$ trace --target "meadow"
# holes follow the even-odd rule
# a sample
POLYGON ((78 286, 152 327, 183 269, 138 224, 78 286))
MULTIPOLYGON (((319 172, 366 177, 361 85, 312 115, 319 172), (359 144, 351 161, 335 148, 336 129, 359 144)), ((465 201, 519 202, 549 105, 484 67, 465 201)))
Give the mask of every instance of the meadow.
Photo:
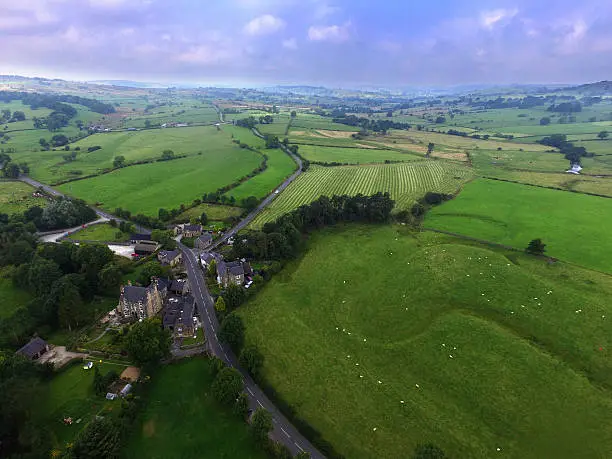
POLYGON ((608 256, 612 246, 607 230, 612 214, 612 199, 484 179, 479 179, 468 184, 456 198, 433 209, 426 215, 424 226, 509 245, 521 249, 526 248, 530 240, 540 237, 547 245, 547 255, 594 269, 612 273, 612 263, 608 256))
POLYGON ((199 219, 204 212, 210 221, 220 221, 232 217, 236 217, 240 215, 243 210, 242 208, 215 204, 204 203, 186 210, 175 219, 178 222, 186 222, 193 218, 199 219))
POLYGON ((195 358, 159 368, 153 378, 148 392, 146 405, 122 455, 124 459, 140 458, 165 459, 200 458, 204 459, 235 458, 245 458, 262 459, 268 456, 257 450, 254 442, 247 429, 247 425, 233 414, 230 408, 219 406, 209 390, 214 378, 210 361, 200 358, 195 358))
POLYGON ((21 307, 26 306, 28 302, 32 299, 31 295, 25 291, 15 287, 11 278, 12 270, 9 268, 2 268, 0 271, 0 319, 9 317, 21 307))
POLYGON ((121 232, 117 227, 112 227, 110 224, 104 223, 92 225, 71 234, 67 237, 68 240, 85 241, 114 242, 125 242, 129 240, 130 234, 121 232))
POLYGON ((37 198, 32 196, 32 193, 36 190, 32 187, 22 182, 14 181, 0 181, 0 213, 13 214, 20 213, 33 206, 45 207, 48 201, 44 198, 37 198))
POLYGON ((258 198, 262 198, 273 192, 276 187, 282 183, 284 179, 292 174, 298 168, 293 159, 281 149, 268 149, 260 151, 268 156, 267 169, 261 173, 227 192, 226 196, 235 198, 237 203, 250 196, 254 196, 258 198))
MULTIPOLYGON (((93 388, 93 370, 84 370, 82 364, 78 362, 61 371, 50 380, 45 387, 44 398, 41 402, 41 408, 47 421, 46 428, 55 449, 65 450, 67 444, 72 442, 80 430, 99 413, 103 414, 119 408, 120 400, 108 401, 103 397, 95 394, 93 388), (62 420, 66 417, 73 417, 73 425, 65 425, 62 420)), ((96 361, 93 362, 99 369, 103 376, 111 370, 119 374, 125 369, 124 365, 96 361)))
POLYGON ((331 117, 323 117, 318 115, 304 114, 300 113, 292 122, 292 128, 299 129, 297 128, 306 129, 322 130, 341 131, 350 131, 355 132, 359 130, 354 127, 339 123, 334 123, 331 117))
POLYGON ((86 200, 91 203, 96 203, 105 209, 111 211, 118 207, 151 216, 157 216, 159 208, 173 209, 182 204, 190 204, 194 199, 201 198, 204 193, 214 192, 219 188, 225 186, 246 175, 258 167, 262 160, 260 155, 246 149, 242 149, 234 144, 229 143, 216 148, 203 147, 203 154, 175 160, 127 167, 91 178, 68 183, 57 187, 63 192, 86 200))
POLYGON ((299 154, 306 159, 310 161, 327 162, 335 162, 353 164, 382 163, 386 161, 407 161, 422 160, 422 156, 418 156, 410 153, 386 149, 384 150, 372 148, 354 148, 328 147, 312 145, 301 145, 299 148, 299 154))
POLYGON ((308 204, 322 195, 331 196, 335 194, 355 195, 359 193, 369 195, 378 192, 388 192, 396 202, 396 209, 408 209, 419 198, 429 191, 435 192, 454 193, 471 177, 471 171, 467 168, 453 163, 433 160, 429 161, 394 164, 331 167, 313 166, 300 176, 277 197, 271 205, 262 211, 253 223, 253 227, 258 227, 304 204, 308 204))
POLYGON ((288 403, 347 458, 407 458, 418 443, 431 442, 442 448, 450 458, 508 457, 526 459, 548 457, 601 458, 612 449, 610 358, 612 308, 607 300, 612 291, 611 277, 560 263, 552 265, 520 253, 507 252, 428 232, 418 234, 399 226, 352 226, 313 233, 305 256, 289 265, 239 312, 246 325, 246 343, 255 343, 264 354, 263 376, 288 403))

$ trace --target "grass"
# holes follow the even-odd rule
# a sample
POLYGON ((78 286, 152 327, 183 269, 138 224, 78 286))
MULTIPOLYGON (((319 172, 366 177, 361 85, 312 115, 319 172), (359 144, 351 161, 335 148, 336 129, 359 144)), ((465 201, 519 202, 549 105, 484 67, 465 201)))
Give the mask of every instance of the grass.
POLYGON ((349 148, 327 147, 311 145, 301 145, 298 152, 306 159, 311 161, 326 162, 334 162, 354 164, 375 163, 383 163, 387 160, 394 161, 412 161, 422 159, 422 157, 398 151, 369 148, 349 148))
POLYGON ((297 166, 293 159, 281 149, 268 149, 261 152, 268 156, 267 169, 261 173, 226 193, 226 196, 235 198, 237 203, 250 196, 261 198, 271 193, 283 180, 294 172, 297 166))
POLYGON ((68 194, 82 198, 91 203, 99 203, 103 208, 111 211, 118 207, 130 210, 134 213, 142 213, 156 217, 159 208, 169 209, 178 207, 181 203, 188 204, 205 193, 212 192, 248 174, 259 165, 262 159, 258 154, 229 143, 209 150, 205 149, 204 154, 175 160, 128 167, 95 177, 61 185, 59 189, 68 194))
POLYGON ((303 204, 308 204, 323 195, 329 196, 346 194, 353 195, 360 193, 368 195, 378 192, 389 192, 396 203, 397 209, 407 209, 419 198, 429 191, 453 193, 470 177, 471 171, 465 167, 444 161, 425 161, 399 164, 382 165, 329 167, 313 166, 299 177, 276 198, 274 202, 255 219, 253 226, 260 226, 303 204))
MULTIPOLYGON (((46 414, 47 421, 46 430, 51 437, 54 448, 65 449, 67 444, 73 441, 78 432, 98 413, 106 413, 119 407, 120 401, 108 401, 102 396, 96 395, 93 390, 93 370, 84 370, 82 364, 77 363, 62 371, 54 377, 48 384, 45 398, 41 402, 42 408, 46 414), (72 417, 74 422, 72 425, 66 425, 62 422, 64 417, 72 417), (82 420, 77 424, 78 419, 82 420)), ((116 364, 107 363, 94 360, 94 365, 98 366, 102 375, 112 370, 120 374, 124 366, 116 364)))
POLYGON ((139 458, 161 459, 184 458, 244 458, 263 459, 267 455, 258 451, 248 432, 246 424, 233 415, 230 408, 220 407, 209 390, 213 380, 212 367, 210 361, 200 358, 194 358, 160 368, 152 380, 147 403, 140 417, 140 424, 135 428, 122 455, 124 459, 139 458))
POLYGON ((369 226, 327 230, 311 236, 310 249, 303 258, 291 263, 239 312, 246 324, 246 343, 256 343, 265 356, 263 375, 299 415, 321 432, 346 458, 406 458, 419 442, 435 442, 451 457, 519 457, 525 459, 547 457, 604 458, 612 447, 610 379, 612 368, 609 357, 611 307, 607 299, 612 292, 612 279, 608 276, 559 263, 552 265, 526 255, 495 250, 433 233, 414 234, 402 227, 369 226))
POLYGON ((11 278, 12 270, 7 267, 0 269, 0 319, 6 318, 10 316, 21 307, 26 305, 32 298, 28 292, 19 289, 14 286, 11 278))
POLYGON ((23 212, 29 208, 37 205, 44 208, 48 202, 45 198, 36 198, 31 196, 35 189, 29 185, 22 182, 14 181, 0 181, 0 213, 6 213, 10 215, 23 212))
POLYGON ((66 238, 70 240, 85 241, 114 242, 125 242, 129 240, 130 235, 127 233, 122 233, 117 227, 113 227, 109 224, 103 223, 101 224, 91 225, 72 234, 66 238), (116 236, 121 233, 120 237, 116 236))
POLYGON ((199 219, 204 212, 210 221, 221 221, 231 217, 237 217, 243 212, 242 208, 215 204, 204 203, 189 209, 179 215, 175 220, 178 222, 184 222, 188 221, 192 218, 196 218, 199 219))
POLYGON ((453 200, 435 208, 427 214, 424 225, 430 227, 509 245, 522 249, 533 239, 540 238, 547 244, 547 254, 587 267, 612 273, 612 263, 607 255, 612 248, 612 242, 607 234, 607 225, 611 224, 612 200, 603 198, 483 179, 479 179, 467 185, 459 196, 453 200))

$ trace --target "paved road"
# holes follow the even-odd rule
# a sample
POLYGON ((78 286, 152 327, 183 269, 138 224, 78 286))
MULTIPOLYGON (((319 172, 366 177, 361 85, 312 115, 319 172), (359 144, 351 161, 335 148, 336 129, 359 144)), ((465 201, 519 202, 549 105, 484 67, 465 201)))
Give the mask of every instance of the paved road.
POLYGON ((307 451, 313 459, 319 459, 324 458, 309 441, 300 434, 285 417, 281 414, 248 374, 238 364, 237 358, 228 346, 219 342, 217 335, 219 327, 214 308, 214 303, 208 291, 204 277, 196 256, 193 251, 182 244, 179 244, 183 257, 184 264, 187 270, 193 295, 194 295, 199 316, 207 338, 207 345, 210 352, 223 360, 229 365, 239 370, 244 378, 245 390, 250 400, 250 406, 253 410, 261 407, 272 413, 274 428, 270 437, 286 445, 295 455, 302 451, 307 451))

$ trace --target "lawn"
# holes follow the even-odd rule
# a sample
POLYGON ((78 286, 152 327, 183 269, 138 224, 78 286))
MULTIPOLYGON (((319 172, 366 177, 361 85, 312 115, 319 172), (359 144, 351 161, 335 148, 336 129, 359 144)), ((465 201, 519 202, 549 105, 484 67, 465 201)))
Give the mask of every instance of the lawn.
POLYGON ((423 159, 419 156, 405 152, 396 151, 388 149, 362 148, 354 148, 328 147, 312 145, 299 145, 299 154, 309 161, 328 162, 335 162, 352 164, 377 163, 383 163, 388 160, 391 161, 411 161, 423 159))
POLYGON ((263 172, 243 183, 237 187, 227 192, 226 196, 235 198, 238 203, 242 200, 250 196, 255 196, 258 198, 266 197, 271 192, 296 170, 297 166, 293 159, 281 149, 268 149, 261 152, 268 156, 267 167, 263 172))
POLYGON ((533 239, 540 238, 546 243, 548 255, 595 269, 612 273, 612 262, 608 256, 612 246, 608 233, 608 225, 612 224, 612 199, 598 197, 484 179, 479 179, 467 185, 455 199, 435 208, 428 213, 424 223, 426 227, 439 229, 509 245, 522 249, 533 239))
POLYGON ((309 251, 299 260, 291 263, 239 312, 246 324, 246 343, 256 343, 265 356, 263 375, 281 396, 347 458, 407 458, 419 442, 434 442, 452 458, 483 457, 544 458, 601 458, 612 449, 611 388, 612 365, 610 358, 612 308, 608 300, 612 290, 612 280, 609 276, 559 263, 553 265, 526 255, 502 252, 433 233, 413 233, 400 226, 361 226, 322 231, 311 237, 309 251))
POLYGON ((181 203, 189 204, 195 199, 229 184, 257 168, 263 159, 260 155, 228 142, 211 149, 203 147, 203 154, 175 160, 128 167, 95 177, 65 184, 58 188, 65 193, 82 198, 91 203, 99 203, 104 209, 112 211, 118 206, 136 213, 157 216, 159 208, 176 209, 181 203))
POLYGON ((7 267, 0 269, 0 319, 9 317, 17 310, 21 307, 26 305, 32 298, 28 292, 14 287, 11 277, 12 270, 7 267))
POLYGON ((209 391, 213 380, 211 361, 201 358, 194 358, 160 368, 152 380, 148 395, 146 405, 122 455, 126 459, 139 458, 158 459, 208 458, 212 459, 229 458, 245 458, 262 459, 268 456, 258 451, 248 432, 246 423, 240 420, 231 412, 231 408, 220 407, 209 391))
POLYGON ((22 182, 14 181, 0 181, 0 213, 14 214, 23 212, 29 208, 37 205, 44 208, 48 201, 44 198, 40 198, 32 197, 32 193, 36 190, 29 185, 22 182))
MULTIPOLYGON (((41 401, 42 407, 47 416, 48 423, 46 427, 48 433, 51 437, 54 448, 63 449, 71 442, 77 434, 95 415, 109 412, 120 406, 120 400, 108 401, 102 396, 95 395, 93 388, 93 370, 84 370, 82 364, 78 363, 62 371, 48 383, 44 400, 41 401), (66 425, 62 422, 64 417, 72 417, 74 422, 72 425, 66 425)), ((94 364, 98 366, 102 375, 112 370, 120 374, 126 366, 115 364, 107 363, 95 360, 94 364)))
POLYGON ((72 234, 66 238, 70 240, 81 241, 112 242, 125 242, 129 240, 130 234, 121 232, 118 228, 112 226, 106 223, 91 225, 72 234), (121 236, 117 237, 120 232, 121 236))
POLYGON ((427 161, 393 164, 330 167, 312 166, 280 194, 277 199, 255 219, 253 226, 260 226, 304 204, 308 204, 323 195, 327 196, 348 194, 353 195, 360 193, 368 195, 378 192, 389 192, 396 203, 396 209, 407 209, 419 198, 429 191, 453 193, 471 176, 471 171, 466 167, 448 162, 431 160, 427 161))

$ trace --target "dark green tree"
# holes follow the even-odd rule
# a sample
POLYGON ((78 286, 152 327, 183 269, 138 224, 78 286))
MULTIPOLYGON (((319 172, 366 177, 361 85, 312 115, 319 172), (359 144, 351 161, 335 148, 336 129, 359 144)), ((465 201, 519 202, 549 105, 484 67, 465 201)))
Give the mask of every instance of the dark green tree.
POLYGON ((23 111, 14 111, 12 115, 12 121, 25 121, 26 119, 26 117, 23 111))
POLYGON ((604 131, 599 132, 598 135, 597 135, 600 140, 603 140, 609 137, 609 132, 604 130, 604 131))
POLYGON ((116 168, 120 168, 124 166, 125 164, 125 158, 123 155, 119 155, 115 157, 113 161, 113 167, 116 168))
POLYGON ((152 277, 160 277, 165 273, 162 267, 159 263, 154 261, 151 261, 144 264, 142 268, 141 272, 137 280, 141 285, 149 285, 152 277))
POLYGON ((426 156, 429 157, 430 157, 431 153, 433 153, 435 146, 435 144, 429 141, 427 149, 427 152, 426 156))
POLYGON ((412 459, 447 459, 447 457, 441 449, 435 445, 431 443, 426 443, 428 444, 418 445, 415 449, 412 459))
POLYGON ((526 249, 526 252, 533 255, 543 255, 545 252, 546 243, 545 245, 540 238, 530 241, 526 249))
POLYGON ((71 458, 76 459, 114 459, 119 457, 120 449, 120 432, 118 426, 110 419, 106 417, 101 419, 97 418, 92 421, 77 435, 70 453, 71 458))
POLYGON ((240 354, 239 360, 239 364, 251 374, 256 379, 259 375, 264 362, 264 357, 259 350, 255 344, 246 345, 240 354))
POLYGON ((212 384, 211 389, 214 397, 219 401, 227 405, 231 405, 236 402, 237 399, 243 388, 243 382, 241 374, 235 369, 230 367, 226 367, 220 370, 212 384))
POLYGON ((244 341, 244 334, 245 328, 241 318, 233 312, 226 317, 222 321, 218 336, 221 342, 228 343, 236 353, 242 348, 244 341))
POLYGON ((543 126, 548 125, 552 122, 551 121, 550 117, 543 117, 542 119, 541 117, 539 124, 543 126))
POLYGON ((31 290, 38 296, 43 296, 50 291, 55 282, 59 280, 62 274, 58 265, 52 261, 36 256, 30 265, 28 272, 28 284, 31 290))
POLYGON ((168 331, 164 330, 159 319, 148 319, 133 325, 126 336, 125 341, 125 345, 129 356, 136 364, 147 367, 153 366, 163 359, 169 356, 172 339, 168 331))
POLYGON ((254 437, 258 443, 263 444, 268 438, 269 433, 272 429, 273 425, 272 420, 272 415, 266 410, 262 408, 258 408, 253 415, 250 428, 252 433, 254 437))
POLYGON ((171 150, 167 149, 169 150, 164 150, 161 157, 162 160, 165 161, 171 160, 175 158, 175 153, 171 150))
POLYGON ((94 365, 93 386, 94 392, 98 395, 104 395, 106 391, 106 387, 104 385, 104 379, 101 374, 97 365, 95 367, 94 365))
POLYGON ((233 412, 239 417, 243 419, 247 416, 249 408, 249 402, 247 394, 243 392, 241 392, 236 400, 233 408, 233 412))
POLYGON ((113 292, 117 291, 121 283, 122 279, 122 272, 120 268, 116 264, 112 263, 108 263, 100 271, 98 275, 99 279, 99 286, 100 290, 109 292, 113 292))
POLYGON ((203 226, 207 225, 208 221, 208 217, 206 213, 204 212, 202 212, 199 223, 203 226))
POLYGON ((235 309, 239 307, 246 299, 246 293, 244 289, 240 286, 231 283, 228 287, 223 294, 223 297, 226 305, 230 311, 235 309))

